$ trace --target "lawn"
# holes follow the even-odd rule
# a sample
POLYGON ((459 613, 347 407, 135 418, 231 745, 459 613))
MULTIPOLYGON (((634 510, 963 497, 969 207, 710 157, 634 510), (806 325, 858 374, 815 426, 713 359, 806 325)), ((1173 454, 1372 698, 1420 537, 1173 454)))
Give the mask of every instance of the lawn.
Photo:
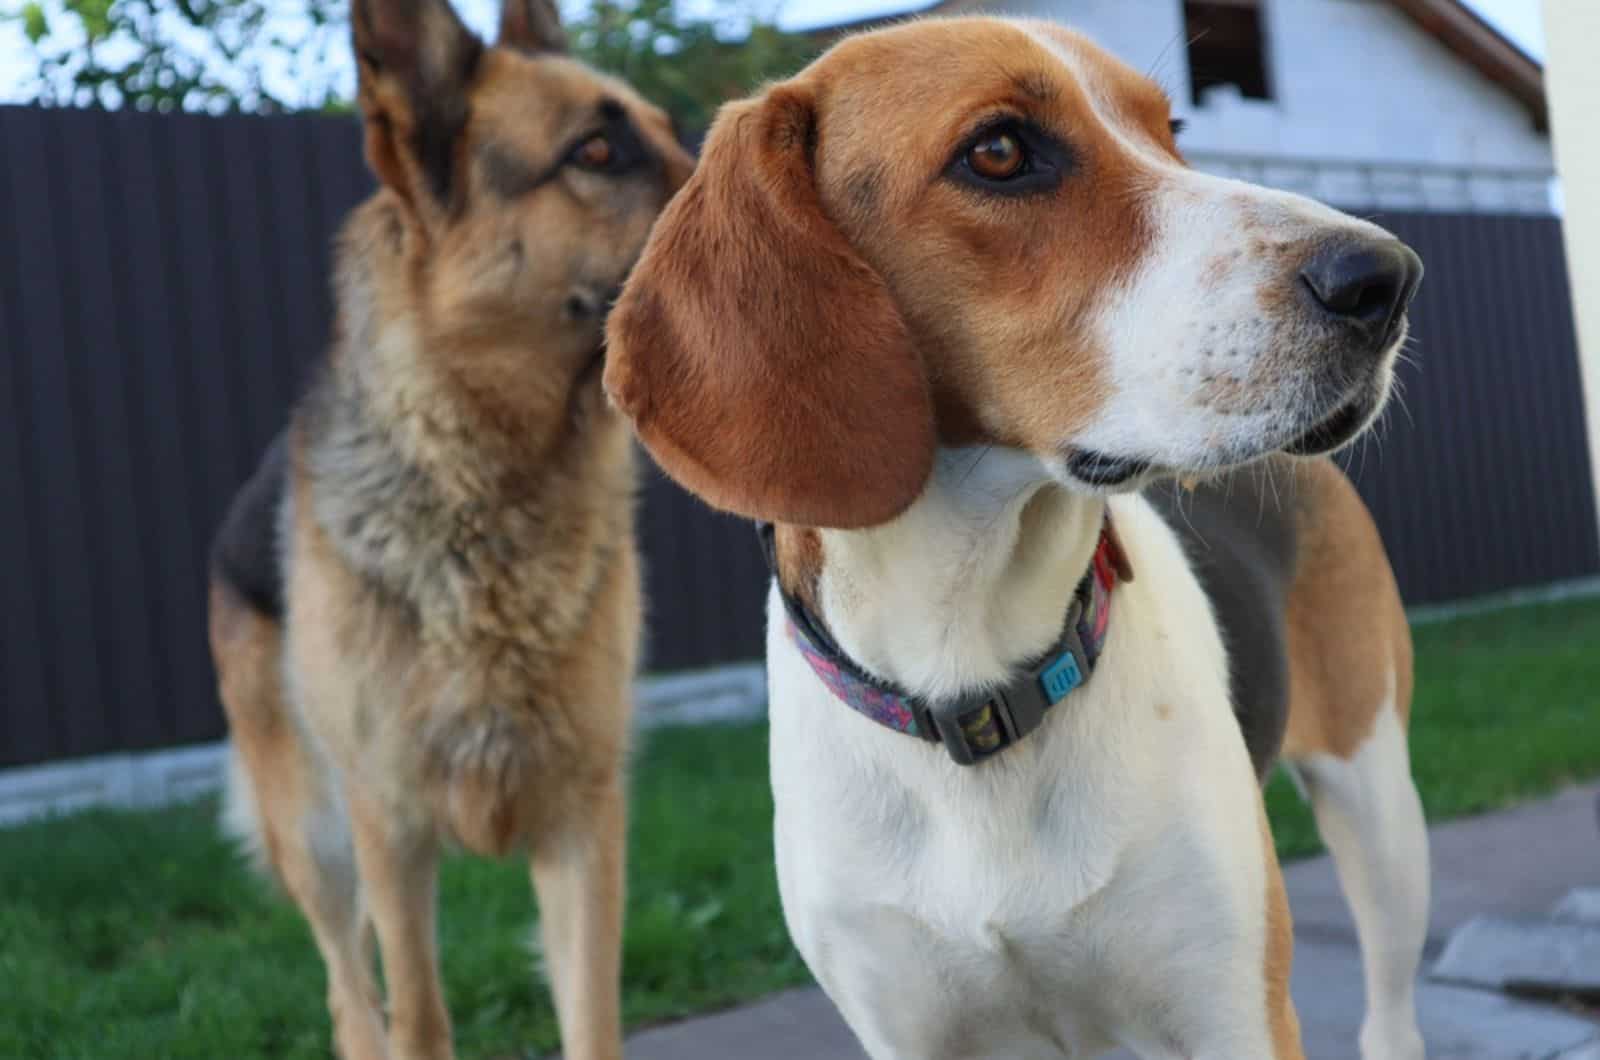
MULTIPOLYGON (((0 832, 0 1058, 175 1058, 326 1057, 328 1032, 320 964, 297 913, 246 871, 212 828, 213 805, 202 804, 156 812, 95 812, 0 832)), ((656 732, 647 738, 636 769, 626 963, 626 1017, 636 1026, 722 1006, 808 980, 783 928, 771 860, 765 728, 751 725, 656 732)), ((1529 606, 1420 627, 1412 748, 1430 819, 1488 810, 1600 772, 1600 726, 1593 702, 1600 690, 1600 600, 1529 606)), ((554 1015, 531 973, 532 900, 523 866, 462 859, 447 864, 443 878, 442 952, 459 1053, 464 1059, 536 1056, 555 1044, 554 1015)), ((1268 794, 1280 851, 1292 858, 1317 849, 1309 815, 1281 779, 1268 794)))
MULTIPOLYGON (((1429 822, 1487 811, 1554 790, 1568 782, 1600 776, 1600 599, 1591 598, 1554 603, 1534 604, 1415 626, 1416 680, 1410 733, 1413 768, 1429 822)), ((1310 814, 1281 773, 1268 788, 1268 806, 1280 855, 1287 859, 1321 851, 1310 814)))

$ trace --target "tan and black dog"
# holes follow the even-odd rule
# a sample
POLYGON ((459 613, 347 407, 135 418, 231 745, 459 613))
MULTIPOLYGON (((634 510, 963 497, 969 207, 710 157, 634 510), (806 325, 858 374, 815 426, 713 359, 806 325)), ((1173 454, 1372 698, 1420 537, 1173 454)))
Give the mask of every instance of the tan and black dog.
POLYGON ((450 1057, 453 1048, 434 944, 436 862, 445 844, 488 855, 529 852, 555 1001, 568 1058, 620 1058, 619 974, 625 832, 624 769, 641 602, 634 529, 632 444, 626 422, 608 408, 600 383, 605 313, 658 213, 691 169, 664 116, 624 85, 565 57, 562 31, 548 0, 508 0, 495 47, 470 34, 444 0, 357 0, 352 20, 367 157, 382 187, 349 217, 336 247, 337 329, 325 366, 221 528, 212 559, 210 637, 235 751, 229 818, 237 831, 263 853, 308 920, 325 963, 337 1048, 349 1060, 450 1057), (374 928, 387 980, 387 1026, 369 957, 374 928))

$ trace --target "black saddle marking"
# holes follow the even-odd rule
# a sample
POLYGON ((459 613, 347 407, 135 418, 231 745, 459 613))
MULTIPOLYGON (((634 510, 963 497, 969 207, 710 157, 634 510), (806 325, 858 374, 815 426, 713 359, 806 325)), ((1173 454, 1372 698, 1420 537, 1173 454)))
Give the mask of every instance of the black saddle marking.
POLYGON ((1279 755, 1289 711, 1289 666, 1285 609, 1296 565, 1296 516, 1293 484, 1285 484, 1281 501, 1260 469, 1246 468, 1197 486, 1193 491, 1179 492, 1167 484, 1147 490, 1146 497, 1181 539, 1199 581, 1210 600, 1229 656, 1231 694, 1234 708, 1257 775, 1264 780, 1279 755))
POLYGON ((213 575, 223 580, 259 612, 275 620, 284 617, 285 596, 279 537, 279 514, 288 486, 287 431, 280 433, 268 447, 256 471, 235 496, 212 543, 211 560, 213 575))

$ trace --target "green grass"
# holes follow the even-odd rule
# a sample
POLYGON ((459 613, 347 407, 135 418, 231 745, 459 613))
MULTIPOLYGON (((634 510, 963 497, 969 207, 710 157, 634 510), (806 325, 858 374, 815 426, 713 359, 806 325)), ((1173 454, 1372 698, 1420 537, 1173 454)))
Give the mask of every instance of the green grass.
MULTIPOLYGON (((210 802, 154 812, 90 812, 0 832, 0 1058, 54 1060, 303 1058, 330 1055, 322 967, 306 928, 291 904, 247 870, 215 830, 215 804, 210 802)), ((807 979, 783 927, 773 868, 765 728, 745 726, 659 732, 647 737, 635 770, 624 1014, 631 1025, 660 1021, 752 998, 807 979)), ((441 881, 440 945, 459 1054, 464 1058, 539 1055, 556 1043, 554 1016, 543 985, 535 982, 531 944, 535 908, 524 863, 458 858, 446 863, 441 881)))
MULTIPOLYGON (((1415 626, 1416 680, 1410 727, 1413 768, 1429 822, 1487 811, 1554 790, 1569 782, 1600 776, 1600 599, 1530 605, 1415 626)), ((1268 788, 1268 806, 1280 855, 1287 859, 1321 851, 1310 813, 1281 774, 1268 788)))
MULTIPOLYGON (((0 1058, 287 1058, 328 1056, 321 963, 295 910, 247 872, 215 831, 211 803, 154 812, 95 812, 0 832, 0 1058)), ((636 767, 625 993, 626 1018, 634 1026, 735 1003, 808 979, 783 930, 772 863, 765 728, 741 726, 660 732, 649 736, 636 767)), ((1411 739, 1416 770, 1431 820, 1491 809, 1600 773, 1600 730, 1593 701, 1600 695, 1600 600, 1530 606, 1418 628, 1418 682, 1411 739)), ((523 865, 462 859, 447 863, 442 882, 441 948, 459 1053, 466 1060, 537 1055, 555 1045, 554 1019, 543 986, 535 986, 529 943, 534 907, 523 865)), ((1268 794, 1281 853, 1296 857, 1318 849, 1310 817, 1281 778, 1268 794)))

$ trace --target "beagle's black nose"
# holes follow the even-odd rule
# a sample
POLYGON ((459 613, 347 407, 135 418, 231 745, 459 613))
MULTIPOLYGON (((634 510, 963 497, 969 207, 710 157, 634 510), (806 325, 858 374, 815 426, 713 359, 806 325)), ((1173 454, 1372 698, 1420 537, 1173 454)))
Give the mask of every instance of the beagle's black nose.
POLYGON ((1378 344, 1387 343, 1395 324, 1410 303, 1424 272, 1419 256, 1397 239, 1358 243, 1340 242, 1319 249, 1300 271, 1300 278, 1317 306, 1329 316, 1352 325, 1378 344))

